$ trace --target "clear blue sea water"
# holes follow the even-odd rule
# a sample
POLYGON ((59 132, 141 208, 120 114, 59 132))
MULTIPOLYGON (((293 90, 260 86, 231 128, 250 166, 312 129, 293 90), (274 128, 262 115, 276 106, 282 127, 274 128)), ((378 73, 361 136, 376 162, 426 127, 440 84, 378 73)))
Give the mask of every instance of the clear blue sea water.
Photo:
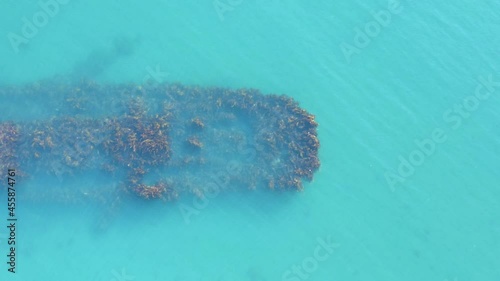
MULTIPOLYGON (((269 192, 233 192, 215 197, 187 222, 179 209, 181 202, 121 206, 104 231, 95 230, 96 222, 106 216, 92 206, 72 206, 19 204, 17 274, 7 273, 6 227, 0 228, 0 279, 31 281, 88 280, 104 281, 191 280, 229 281, 300 280, 340 281, 363 280, 500 281, 500 174, 498 170, 500 162, 500 64, 497 56, 500 46, 500 2, 494 1, 347 1, 222 0, 218 1, 95 1, 65 0, 44 20, 44 10, 38 1, 3 0, 0 7, 0 84, 23 84, 57 76, 87 76, 99 82, 142 82, 153 78, 155 70, 162 81, 194 85, 257 88, 266 93, 288 94, 316 116, 319 126, 321 168, 303 192, 277 195, 269 192), (28 22, 43 23, 14 44, 12 34, 23 36, 24 16, 28 22)), ((92 185, 109 179, 89 176, 67 185, 92 185)), ((23 115, 35 118, 43 115, 44 109, 24 108, 23 115)), ((0 203, 0 218, 7 218, 7 203, 0 203)), ((35 183, 42 188, 51 183, 47 181, 35 183)), ((3 121, 12 113, 0 112, 3 121)), ((2 100, 2 107, 13 100, 2 100)))

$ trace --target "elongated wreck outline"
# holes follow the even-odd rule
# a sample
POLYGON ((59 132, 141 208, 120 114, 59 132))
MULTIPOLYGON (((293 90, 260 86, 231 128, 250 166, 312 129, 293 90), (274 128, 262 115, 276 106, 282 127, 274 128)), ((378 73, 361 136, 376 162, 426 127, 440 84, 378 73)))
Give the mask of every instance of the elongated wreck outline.
MULTIPOLYGON (((4 173, 8 168, 17 167, 27 177, 42 167, 51 174, 61 177, 87 170, 96 169, 111 173, 124 173, 126 177, 119 191, 125 194, 134 194, 146 199, 160 198, 172 201, 184 192, 201 197, 215 189, 208 183, 232 162, 232 171, 217 188, 232 189, 236 186, 245 186, 251 189, 262 188, 281 190, 303 190, 303 180, 311 181, 320 164, 318 157, 319 142, 315 117, 300 107, 292 98, 282 95, 265 95, 254 89, 204 88, 177 84, 139 85, 130 84, 104 85, 85 80, 78 84, 49 81, 20 86, 0 87, 0 100, 13 96, 25 102, 25 107, 41 102, 45 107, 45 116, 39 120, 22 120, 23 116, 3 116, 0 125, 0 170, 4 173)), ((76 193, 88 196, 90 192, 103 192, 99 189, 76 193)))

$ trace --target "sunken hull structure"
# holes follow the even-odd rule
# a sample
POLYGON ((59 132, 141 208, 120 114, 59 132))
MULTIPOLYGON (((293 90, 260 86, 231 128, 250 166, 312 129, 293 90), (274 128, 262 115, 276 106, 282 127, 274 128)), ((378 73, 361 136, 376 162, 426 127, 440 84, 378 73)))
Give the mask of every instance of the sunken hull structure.
POLYGON ((109 196, 129 196, 141 199, 162 199, 168 201, 184 196, 204 197, 206 193, 241 189, 302 190, 304 181, 311 181, 319 166, 317 128, 314 116, 302 109, 292 98, 282 95, 265 95, 254 89, 205 88, 175 84, 142 85, 132 84, 116 84, 106 85, 93 82, 65 83, 51 81, 18 86, 0 86, 0 171, 5 179, 8 169, 16 169, 20 181, 34 181, 28 186, 18 185, 18 192, 22 198, 38 201, 71 202, 109 196), (66 183, 72 179, 84 179, 88 173, 109 179, 116 184, 90 185, 73 189, 66 183), (56 179, 60 186, 47 188, 41 179, 56 179), (26 112, 33 107, 34 113, 26 112))

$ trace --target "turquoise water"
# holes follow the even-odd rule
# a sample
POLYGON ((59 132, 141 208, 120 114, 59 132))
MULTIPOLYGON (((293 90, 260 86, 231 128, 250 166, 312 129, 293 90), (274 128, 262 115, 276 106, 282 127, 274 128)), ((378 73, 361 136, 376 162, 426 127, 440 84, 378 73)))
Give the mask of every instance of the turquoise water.
MULTIPOLYGON (((292 96, 307 110, 316 115, 319 127, 321 169, 301 193, 275 195, 270 192, 234 192, 217 196, 187 221, 180 211, 181 201, 164 207, 161 203, 121 207, 104 231, 96 231, 94 225, 101 219, 100 209, 91 206, 19 205, 17 274, 8 273, 4 261, 0 271, 3 280, 254 280, 434 280, 438 281, 499 280, 500 236, 499 172, 500 136, 497 132, 500 86, 487 80, 500 81, 500 65, 495 57, 500 47, 500 3, 493 1, 471 2, 400 1, 399 5, 388 1, 315 1, 311 3, 279 0, 223 1, 230 9, 217 12, 212 1, 110 1, 106 2, 70 0, 25 42, 20 44, 17 54, 9 39, 10 32, 21 35, 25 15, 30 21, 43 8, 35 1, 5 1, 0 4, 0 83, 20 84, 58 76, 87 76, 101 82, 141 82, 151 79, 153 70, 160 70, 159 80, 189 84, 258 88, 267 93, 282 93, 292 96), (379 18, 385 26, 372 24, 374 12, 381 11, 392 16, 379 18), (372 37, 362 38, 355 29, 367 27, 372 37), (335 245, 325 249, 323 245, 330 240, 335 245)), ((107 179, 89 177, 72 184, 91 185, 107 179)), ((1 257, 7 252, 4 227, 0 234, 1 257)), ((26 116, 43 115, 43 110, 26 108, 26 116)))

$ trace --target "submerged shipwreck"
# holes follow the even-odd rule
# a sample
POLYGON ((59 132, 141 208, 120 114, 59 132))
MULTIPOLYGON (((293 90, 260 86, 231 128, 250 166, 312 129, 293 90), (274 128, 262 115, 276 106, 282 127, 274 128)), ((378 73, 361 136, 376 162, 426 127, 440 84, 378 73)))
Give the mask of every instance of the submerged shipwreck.
POLYGON ((173 84, 146 85, 126 84, 106 85, 85 81, 76 84, 50 81, 18 86, 0 86, 0 172, 5 180, 9 169, 17 169, 20 181, 34 179, 29 188, 18 184, 18 194, 36 201, 72 201, 109 194, 131 195, 139 198, 172 200, 187 194, 203 197, 208 192, 241 189, 303 190, 303 180, 310 181, 319 167, 317 127, 314 116, 302 109, 292 98, 282 95, 265 95, 254 89, 203 88, 173 84), (92 184, 72 190, 64 182, 70 178, 85 178, 87 173, 103 178, 116 179, 117 184, 100 186, 92 184), (48 187, 40 178, 54 177, 62 183, 60 187, 48 187))

